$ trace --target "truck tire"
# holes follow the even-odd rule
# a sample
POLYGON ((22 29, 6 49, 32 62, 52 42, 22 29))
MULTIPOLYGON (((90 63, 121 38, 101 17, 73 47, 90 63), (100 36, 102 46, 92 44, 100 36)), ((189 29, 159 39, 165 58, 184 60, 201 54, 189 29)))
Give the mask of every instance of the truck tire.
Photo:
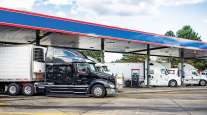
POLYGON ((175 80, 170 80, 168 86, 171 87, 177 87, 177 81, 175 80))
POLYGON ((22 92, 25 96, 30 96, 34 95, 34 88, 33 84, 29 83, 27 83, 23 85, 22 92))
POLYGON ((201 86, 205 86, 206 85, 206 81, 204 80, 200 80, 199 85, 201 86))
POLYGON ((106 90, 104 86, 102 85, 96 84, 98 85, 94 85, 91 90, 91 92, 93 96, 93 97, 100 98, 105 96, 106 92, 106 90))
POLYGON ((8 85, 8 94, 12 96, 15 96, 19 94, 20 92, 20 86, 19 85, 15 83, 12 83, 8 85))

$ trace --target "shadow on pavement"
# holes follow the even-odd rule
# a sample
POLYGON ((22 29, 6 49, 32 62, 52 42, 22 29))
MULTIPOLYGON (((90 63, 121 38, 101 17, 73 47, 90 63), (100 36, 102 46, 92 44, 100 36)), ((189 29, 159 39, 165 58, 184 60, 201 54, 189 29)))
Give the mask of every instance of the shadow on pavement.
POLYGON ((185 108, 173 107, 155 107, 151 106, 153 107, 145 106, 100 106, 96 105, 92 106, 47 106, 25 105, 0 105, 0 108, 7 107, 18 109, 68 109, 89 110, 87 109, 96 110, 134 110, 147 111, 164 112, 181 112, 198 111, 206 111, 207 113, 207 107, 189 107, 185 108))

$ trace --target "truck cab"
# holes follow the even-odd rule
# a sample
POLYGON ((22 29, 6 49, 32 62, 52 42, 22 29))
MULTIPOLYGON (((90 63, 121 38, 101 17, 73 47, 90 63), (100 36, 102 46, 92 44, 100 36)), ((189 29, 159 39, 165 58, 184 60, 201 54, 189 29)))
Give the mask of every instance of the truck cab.
MULTIPOLYGON (((162 63, 154 62, 150 62, 150 75, 149 84, 152 86, 163 86, 176 87, 180 85, 181 85, 181 81, 180 77, 175 74, 171 74, 173 73, 169 71, 169 67, 168 69, 165 65, 160 64, 162 63)), ((147 82, 147 77, 145 80, 145 85, 147 82)))
POLYGON ((50 95, 53 94, 77 94, 79 95, 84 94, 88 94, 97 97, 112 96, 116 94, 116 85, 114 76, 106 73, 96 71, 95 65, 92 61, 88 59, 82 54, 76 51, 71 49, 55 48, 49 47, 47 52, 46 55, 46 80, 47 84, 45 88, 46 90, 46 94, 50 95))
MULTIPOLYGON (((189 64, 185 63, 184 64, 183 66, 184 70, 184 76, 185 76, 183 80, 184 84, 187 85, 196 85, 205 86, 207 83, 207 77, 205 75, 199 74, 198 69, 197 69, 193 66, 189 64)), ((180 71, 181 69, 180 70, 181 66, 181 65, 180 63, 178 67, 179 69, 180 71)))

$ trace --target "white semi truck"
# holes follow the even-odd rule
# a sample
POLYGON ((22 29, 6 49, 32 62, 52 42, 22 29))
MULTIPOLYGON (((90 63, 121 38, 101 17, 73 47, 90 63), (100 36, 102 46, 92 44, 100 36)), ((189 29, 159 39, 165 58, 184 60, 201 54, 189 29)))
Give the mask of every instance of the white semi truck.
MULTIPOLYGON (((193 66, 189 64, 185 63, 183 64, 184 68, 183 66, 184 70, 184 74, 185 78, 184 76, 183 83, 186 85, 196 85, 205 86, 207 83, 207 77, 205 75, 199 74, 198 69, 197 69, 193 66)), ((181 64, 179 64, 178 67, 178 74, 180 70, 181 72, 181 64)))
POLYGON ((13 46, 1 46, 0 49, 0 91, 6 93, 10 95, 17 95, 21 93, 28 96, 41 92, 45 93, 47 95, 71 94, 75 94, 79 95, 84 94, 91 95, 95 97, 103 97, 109 95, 116 95, 116 90, 115 79, 112 75, 95 71, 95 67, 94 64, 89 63, 87 58, 79 52, 71 49, 67 49, 50 47, 49 48, 36 46, 32 45, 17 45, 13 46))
MULTIPOLYGON (((174 87, 179 86, 181 85, 181 81, 182 80, 184 85, 196 85, 205 86, 207 83, 207 77, 198 73, 198 69, 197 69, 191 65, 186 63, 183 64, 184 72, 184 76, 186 76, 182 79, 181 80, 181 74, 180 75, 181 69, 181 64, 178 65, 178 68, 172 68, 168 65, 170 64, 165 64, 154 62, 150 62, 150 77, 149 81, 150 85, 155 86, 167 86, 174 87)), ((145 79, 145 86, 147 83, 147 79, 145 79)))
MULTIPOLYGON (((169 71, 170 67, 169 64, 163 63, 154 62, 150 62, 150 69, 149 73, 150 71, 149 84, 151 86, 163 86, 176 87, 181 85, 181 78, 176 74, 171 74, 172 71, 169 71)), ((145 77, 145 85, 147 85, 147 77, 145 77)))

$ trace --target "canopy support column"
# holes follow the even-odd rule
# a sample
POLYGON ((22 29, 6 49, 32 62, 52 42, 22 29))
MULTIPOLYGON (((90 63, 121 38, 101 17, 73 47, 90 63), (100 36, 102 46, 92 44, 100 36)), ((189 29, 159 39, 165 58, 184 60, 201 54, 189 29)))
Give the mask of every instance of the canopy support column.
POLYGON ((150 46, 151 45, 147 44, 147 61, 146 65, 147 63, 146 68, 147 66, 146 70, 147 68, 146 72, 147 76, 146 74, 147 80, 147 87, 151 86, 150 85, 150 80, 149 82, 150 78, 150 46))
POLYGON ((181 86, 185 85, 184 84, 184 76, 185 78, 184 71, 184 49, 180 49, 180 56, 181 68, 180 72, 181 82, 181 86))
POLYGON ((36 38, 35 42, 36 40, 36 45, 39 46, 40 45, 40 41, 41 37, 40 34, 40 30, 36 30, 36 38))
POLYGON ((101 63, 105 63, 104 57, 106 57, 104 55, 105 51, 105 47, 104 40, 102 37, 101 42, 101 63))

